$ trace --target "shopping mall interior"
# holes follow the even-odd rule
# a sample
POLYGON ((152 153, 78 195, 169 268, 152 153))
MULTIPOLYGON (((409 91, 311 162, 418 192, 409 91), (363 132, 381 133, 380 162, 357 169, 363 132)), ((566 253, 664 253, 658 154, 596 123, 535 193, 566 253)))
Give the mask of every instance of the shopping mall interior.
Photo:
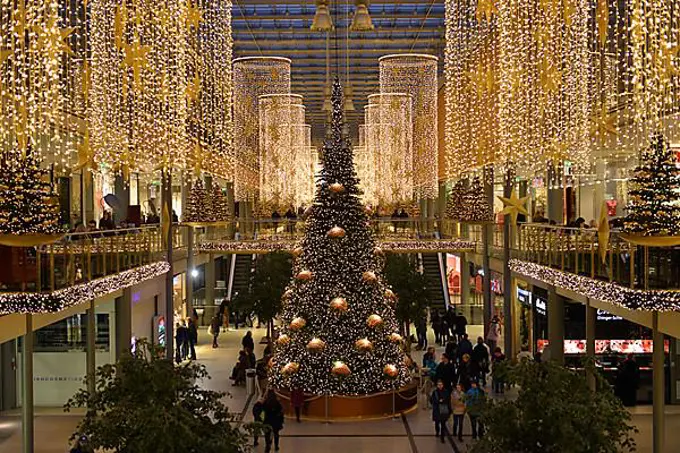
POLYGON ((680 0, 0 0, 0 453, 215 451, 278 451, 313 452, 336 448, 403 453, 598 452, 629 451, 668 453, 680 451, 680 310, 680 104, 680 0), (169 400, 162 398, 164 378, 187 385, 169 400), (206 390, 228 409, 224 414, 207 403, 209 397, 181 393, 206 390), (533 447, 511 439, 536 435, 533 447), (528 406, 533 391, 541 404, 528 406))

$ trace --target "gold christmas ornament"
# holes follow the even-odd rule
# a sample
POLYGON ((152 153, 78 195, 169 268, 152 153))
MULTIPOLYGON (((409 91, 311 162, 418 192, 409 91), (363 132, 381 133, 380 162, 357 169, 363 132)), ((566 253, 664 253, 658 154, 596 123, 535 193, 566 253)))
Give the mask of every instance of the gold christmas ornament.
POLYGON ((344 184, 338 183, 337 182, 335 183, 330 184, 329 188, 332 193, 343 193, 345 190, 344 184))
POLYGON ((288 376, 297 373, 299 370, 299 364, 295 362, 290 362, 288 363, 282 367, 281 372, 283 375, 287 375, 288 376))
POLYGON ((390 289, 386 289, 384 293, 384 296, 391 301, 397 300, 396 299, 396 294, 390 289))
POLYGON ((318 338, 313 338, 313 339, 309 341, 306 347, 308 351, 313 352, 321 352, 325 348, 326 344, 324 341, 318 338))
POLYGON ((331 370, 332 374, 333 374, 340 377, 345 377, 350 375, 351 374, 351 370, 350 369, 344 362, 340 361, 335 361, 331 370))
POLYGON ((334 239, 343 238, 346 236, 346 232, 343 228, 336 226, 329 230, 327 234, 330 238, 336 238, 334 239))
POLYGON ((375 273, 371 271, 368 271, 364 272, 362 277, 363 281, 370 283, 374 283, 377 281, 377 277, 375 273))
POLYGON ((374 250, 374 254, 377 256, 383 256, 384 254, 384 253, 383 249, 379 247, 375 247, 374 250))
POLYGON ((284 334, 281 334, 276 341, 278 345, 285 345, 289 343, 290 343, 290 338, 288 335, 284 334))
POLYGON ((283 300, 288 300, 293 295, 293 291, 290 289, 289 289, 285 291, 282 297, 283 300))
POLYGON ((305 281, 309 281, 313 278, 313 274, 311 271, 307 270, 303 270, 298 273, 296 277, 298 280, 305 281))
POLYGON ((375 328, 380 326, 383 324, 383 320, 379 315, 375 314, 368 316, 367 323, 367 325, 371 328, 375 328))
POLYGON ((395 332, 395 333, 390 334, 389 339, 392 343, 400 343, 403 341, 403 337, 399 334, 395 332))
POLYGON ((340 297, 336 297, 330 302, 330 306, 331 308, 340 312, 346 312, 348 309, 348 304, 345 298, 340 297))
POLYGON ((292 253, 295 258, 296 256, 296 258, 302 255, 303 251, 304 251, 302 247, 296 247, 293 251, 292 253))
POLYGON ((398 368, 394 365, 393 364, 389 364, 384 367, 384 374, 390 378, 394 378, 398 377, 399 373, 399 372, 398 368))
POLYGON ((358 351, 364 352, 368 352, 373 350, 373 345, 371 341, 366 338, 362 339, 360 339, 355 342, 355 346, 358 351))
POLYGON ((301 317, 296 317, 298 318, 293 319, 290 324, 289 327, 292 331, 297 331, 305 327, 306 325, 306 321, 305 319, 301 317))

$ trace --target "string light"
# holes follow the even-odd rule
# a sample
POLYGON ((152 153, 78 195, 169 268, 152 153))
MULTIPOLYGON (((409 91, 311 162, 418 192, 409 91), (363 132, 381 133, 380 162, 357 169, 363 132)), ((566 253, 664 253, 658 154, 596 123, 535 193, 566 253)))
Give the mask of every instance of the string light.
POLYGON ((235 200, 240 201, 252 201, 258 193, 260 180, 259 165, 259 96, 270 94, 290 94, 290 83, 291 60, 279 57, 245 57, 236 59, 233 63, 234 140, 235 157, 234 182, 235 200))
POLYGON ((386 55, 379 59, 380 69, 380 93, 405 93, 411 96, 413 106, 412 110, 413 126, 413 181, 415 196, 427 199, 432 199, 438 197, 438 143, 437 72, 438 58, 431 55, 417 54, 386 55))

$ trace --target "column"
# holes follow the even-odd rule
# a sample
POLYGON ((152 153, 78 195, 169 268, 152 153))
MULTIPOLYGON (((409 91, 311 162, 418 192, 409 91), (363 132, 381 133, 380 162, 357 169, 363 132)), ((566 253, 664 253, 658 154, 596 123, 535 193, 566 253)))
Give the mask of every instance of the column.
POLYGON ((547 310, 548 312, 548 330, 550 357, 551 361, 561 365, 564 365, 564 299, 558 295, 554 287, 549 287, 549 293, 547 310))
MULTIPOLYGON (((229 181, 226 185, 226 190, 227 200, 229 211, 229 215, 233 222, 236 213, 235 212, 234 187, 234 183, 229 181)), ((232 239, 234 235, 235 227, 235 223, 230 223, 227 228, 227 238, 232 239)))
POLYGON ((470 290, 469 286, 470 278, 470 272, 469 274, 470 267, 465 253, 460 253, 461 269, 461 300, 460 302, 462 307, 468 306, 469 302, 469 294, 470 290))
POLYGON ((162 226, 162 230, 164 233, 164 247, 166 251, 166 260, 169 264, 170 268, 166 274, 165 283, 165 313, 164 313, 166 329, 166 357, 170 359, 174 358, 174 308, 173 285, 173 239, 172 208, 172 178, 171 174, 167 172, 163 172, 161 176, 162 180, 162 226))
POLYGON ((96 356, 95 354, 96 348, 96 323, 95 302, 94 299, 90 301, 86 314, 87 321, 86 346, 86 366, 87 384, 88 392, 92 395, 95 391, 96 356))
POLYGON ((32 316, 30 313, 25 316, 25 325, 26 331, 23 338, 22 359, 22 439, 22 453, 34 453, 34 402, 33 379, 33 362, 34 338, 32 316))
POLYGON ((444 232, 443 220, 445 219, 446 208, 447 196, 447 187, 445 182, 440 182, 437 203, 437 216, 439 221, 438 230, 440 234, 444 232))
POLYGON ((428 206, 427 199, 419 199, 420 213, 420 219, 419 230, 421 233, 427 231, 427 226, 428 206))
MULTIPOLYGON (((513 309, 514 297, 516 290, 513 286, 513 280, 509 262, 511 258, 510 250, 513 231, 510 215, 505 215, 503 228, 504 229, 503 288, 503 301, 504 327, 503 332, 505 353, 506 357, 513 357, 513 339, 514 335, 513 320, 513 309)), ((504 197, 509 198, 514 186, 514 172, 507 170, 507 174, 504 177, 504 197)), ((493 207, 493 198, 489 201, 493 207)))
POLYGON ((131 336, 132 338, 131 325, 132 320, 131 311, 131 288, 127 288, 123 290, 123 295, 115 299, 115 319, 116 341, 116 345, 115 356, 117 361, 125 351, 129 351, 131 346, 131 336))
MULTIPOLYGON (((488 334, 488 330, 494 310, 494 302, 491 287, 490 250, 493 239, 493 224, 482 226, 483 256, 483 310, 484 338, 488 334)), ((489 166, 484 168, 483 183, 483 187, 485 195, 492 207, 493 205, 493 168, 489 166)))
POLYGON ((194 268, 194 228, 191 227, 186 228, 187 236, 187 263, 185 275, 186 305, 186 311, 189 318, 193 318, 193 279, 192 272, 194 268))
POLYGON ((665 399, 664 364, 665 360, 664 345, 664 335, 659 329, 659 313, 654 311, 653 316, 653 421, 653 453, 664 453, 664 438, 665 434, 664 425, 665 399))
POLYGON ((591 363, 587 369, 587 377, 590 389, 594 391, 596 384, 592 366, 594 366, 595 353, 596 325, 597 310, 590 305, 590 299, 587 299, 586 308, 586 316, 585 320, 586 324, 586 355, 591 363))
POLYGON ((207 263, 205 265, 205 306, 213 306, 215 303, 215 288, 216 284, 215 267, 215 260, 213 254, 209 254, 209 258, 207 263))
POLYGON ((435 199, 426 199, 427 207, 427 232, 430 233, 434 231, 435 223, 435 199))

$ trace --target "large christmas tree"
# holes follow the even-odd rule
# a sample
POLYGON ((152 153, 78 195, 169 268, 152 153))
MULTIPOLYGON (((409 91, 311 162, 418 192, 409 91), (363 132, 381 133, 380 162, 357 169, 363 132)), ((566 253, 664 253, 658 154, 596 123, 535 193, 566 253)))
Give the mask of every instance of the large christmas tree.
POLYGON ((630 201, 627 207, 628 213, 624 221, 625 229, 629 233, 652 236, 680 235, 680 197, 678 193, 680 186, 680 169, 678 169, 676 155, 662 134, 658 133, 652 136, 650 144, 641 154, 639 164, 634 173, 634 177, 630 181, 633 187, 629 194, 630 201))
POLYGON ((64 232, 59 223, 59 207, 56 196, 51 183, 47 180, 48 175, 47 171, 40 168, 40 158, 29 148, 24 152, 14 151, 3 154, 0 158, 0 220, 0 234, 7 235, 55 235, 64 232))
POLYGON ((359 199, 358 180, 354 170, 352 149, 343 133, 342 88, 337 79, 333 87, 332 134, 323 147, 323 166, 318 179, 316 197, 309 217, 306 222, 306 234, 295 254, 294 277, 284 295, 281 335, 278 339, 270 375, 271 384, 276 388, 285 389, 301 388, 309 394, 354 395, 370 394, 401 387, 410 380, 394 310, 395 296, 385 285, 381 273, 383 263, 382 252, 376 245, 367 224, 368 217, 359 199))

